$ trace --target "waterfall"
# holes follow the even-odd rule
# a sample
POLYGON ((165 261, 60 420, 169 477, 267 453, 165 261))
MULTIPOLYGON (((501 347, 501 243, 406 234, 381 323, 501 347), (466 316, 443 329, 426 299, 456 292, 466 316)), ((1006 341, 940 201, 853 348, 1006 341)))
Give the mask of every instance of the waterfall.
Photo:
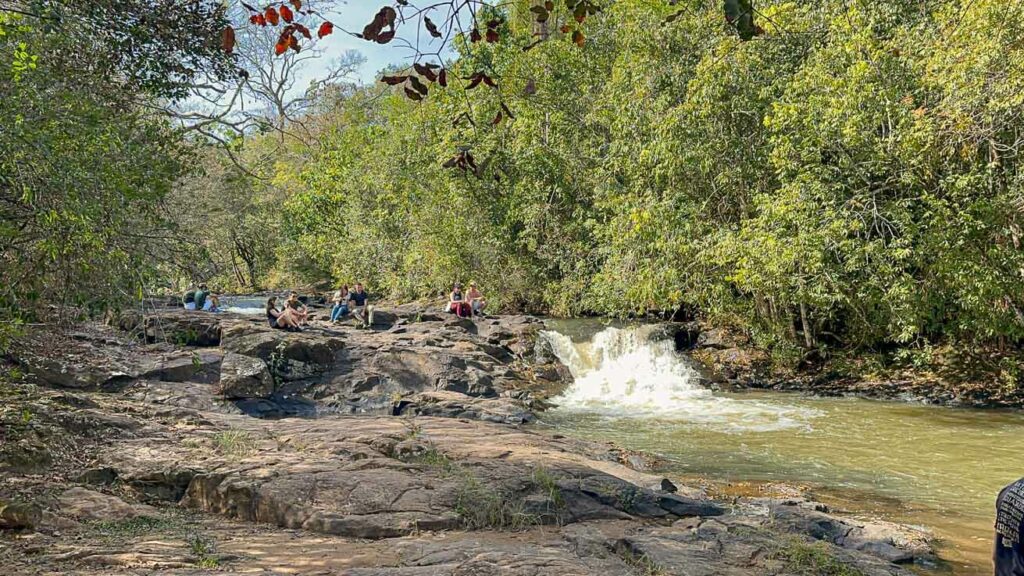
POLYGON ((568 367, 576 381, 560 396, 552 400, 563 411, 593 413, 615 417, 648 417, 678 420, 728 431, 766 431, 809 427, 808 421, 818 415, 815 411, 749 399, 724 397, 703 386, 699 374, 682 354, 676 353, 672 339, 658 339, 656 326, 638 326, 627 328, 606 328, 594 334, 589 341, 575 342, 568 336, 548 329, 542 335, 560 361, 568 367))

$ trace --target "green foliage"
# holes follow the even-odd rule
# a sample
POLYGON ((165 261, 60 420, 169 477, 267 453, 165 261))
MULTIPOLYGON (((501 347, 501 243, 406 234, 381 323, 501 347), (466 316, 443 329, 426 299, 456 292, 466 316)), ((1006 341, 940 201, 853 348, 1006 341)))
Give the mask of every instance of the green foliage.
POLYGON ((197 77, 219 78, 230 74, 231 64, 212 40, 219 38, 224 22, 222 8, 215 3, 195 2, 97 0, 93 2, 43 0, 22 4, 21 15, 0 8, 0 252, 3 256, 0 278, 0 347, 10 337, 10 320, 29 319, 52 314, 66 320, 138 299, 143 286, 151 281, 158 261, 165 259, 170 235, 162 201, 187 165, 188 143, 155 111, 166 101, 181 98, 197 77))
POLYGON ((861 570, 843 563, 830 553, 828 545, 822 542, 810 543, 795 537, 784 538, 779 548, 772 553, 772 558, 783 562, 786 567, 786 572, 799 576, 865 576, 861 570))
POLYGON ((219 558, 216 554, 216 542, 210 537, 197 533, 192 533, 187 536, 187 541, 190 553, 198 567, 208 569, 217 567, 220 563, 219 558))

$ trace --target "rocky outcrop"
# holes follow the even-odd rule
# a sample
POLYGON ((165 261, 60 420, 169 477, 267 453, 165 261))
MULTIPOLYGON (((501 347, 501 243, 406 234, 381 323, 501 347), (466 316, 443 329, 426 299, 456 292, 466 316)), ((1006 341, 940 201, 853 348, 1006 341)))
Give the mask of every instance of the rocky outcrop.
POLYGON ((247 356, 233 352, 228 352, 225 356, 221 368, 218 393, 226 399, 264 398, 272 395, 274 391, 274 380, 266 363, 262 358, 247 356))
POLYGON ((62 513, 78 520, 91 521, 120 521, 145 516, 154 517, 158 515, 157 510, 149 506, 137 504, 129 504, 117 497, 78 487, 73 487, 63 492, 58 499, 59 508, 62 513))
MULTIPOLYGON (((645 472, 650 460, 597 443, 568 438, 527 427, 547 391, 566 379, 556 360, 535 344, 542 324, 528 316, 459 320, 422 308, 404 307, 387 313, 376 329, 316 323, 301 334, 272 330, 257 318, 217 314, 205 333, 218 335, 220 348, 198 347, 201 338, 173 345, 98 327, 63 342, 65 374, 94 374, 72 382, 78 391, 37 390, 18 403, 0 405, 5 441, 0 444, 0 502, 26 502, 33 514, 22 528, 39 531, 1 559, 17 573, 171 574, 216 569, 226 572, 428 575, 501 574, 530 576, 660 574, 758 576, 802 573, 793 559, 814 556, 869 576, 908 574, 899 565, 931 554, 921 534, 890 525, 842 519, 816 504, 799 500, 715 502, 700 491, 645 472)), ((39 369, 31 372, 37 383, 66 388, 68 381, 39 369)), ((167 326, 189 326, 188 312, 161 311, 167 326)), ((0 511, 0 528, 12 528, 14 515, 0 511)), ((25 366, 46 367, 44 362, 24 361, 25 366)))
POLYGON ((137 310, 126 310, 108 317, 108 323, 148 343, 168 343, 179 346, 218 346, 221 340, 220 327, 223 316, 200 311, 187 311, 181 308, 169 309, 158 308, 144 313, 137 310))

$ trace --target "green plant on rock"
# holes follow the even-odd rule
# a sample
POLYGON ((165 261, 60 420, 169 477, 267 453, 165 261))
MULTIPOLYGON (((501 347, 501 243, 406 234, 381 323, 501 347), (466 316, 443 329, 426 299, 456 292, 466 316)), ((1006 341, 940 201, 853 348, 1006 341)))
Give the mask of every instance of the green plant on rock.
POLYGON ((198 533, 190 533, 187 538, 187 542, 190 554, 198 567, 210 569, 219 566, 220 562, 216 552, 216 543, 212 538, 198 533))
POLYGON ((544 466, 540 465, 534 468, 532 475, 532 481, 554 506, 556 511, 561 510, 565 507, 565 501, 560 488, 557 484, 558 479, 544 466))
POLYGON ((770 558, 782 562, 785 566, 787 572, 798 576, 865 576, 862 571, 841 561, 831 553, 827 544, 823 542, 808 542, 798 537, 788 536, 779 537, 780 544, 778 548, 771 553, 770 558))
POLYGON ((632 576, 665 576, 667 573, 645 554, 638 553, 631 549, 626 547, 621 547, 618 551, 618 555, 629 568, 632 576))
POLYGON ((248 431, 236 429, 229 429, 216 433, 213 437, 213 444, 216 451, 220 454, 230 459, 238 459, 243 458, 252 454, 256 451, 257 443, 255 438, 248 431))
POLYGON ((488 528, 518 531, 540 524, 540 519, 537 515, 525 512, 522 500, 491 484, 482 482, 470 471, 462 469, 462 474, 457 478, 456 501, 455 509, 461 518, 466 529, 475 530, 488 528))
POLYGON ((457 469, 457 464, 446 455, 431 445, 428 449, 400 458, 405 462, 422 466, 438 472, 440 476, 445 477, 452 475, 457 469))

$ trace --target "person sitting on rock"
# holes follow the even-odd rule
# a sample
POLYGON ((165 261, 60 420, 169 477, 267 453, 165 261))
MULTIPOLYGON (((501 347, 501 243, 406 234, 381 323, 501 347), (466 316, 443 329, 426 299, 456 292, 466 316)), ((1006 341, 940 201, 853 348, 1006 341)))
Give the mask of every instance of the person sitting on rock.
POLYGON ((208 288, 206 284, 201 284, 196 292, 194 296, 195 306, 193 309, 198 310, 204 310, 205 308, 207 298, 209 294, 208 288))
POLYGON ((307 307, 300 301, 297 292, 291 291, 286 302, 286 309, 290 309, 301 325, 307 322, 309 313, 307 307))
POLYGON ((470 304, 474 315, 483 315, 483 311, 486 306, 486 301, 483 296, 483 295, 478 289, 474 280, 469 283, 469 289, 466 294, 466 298, 470 304))
POLYGON ((1024 576, 1024 552, 1021 545, 1021 533, 1024 529, 1024 477, 1006 487, 999 493, 996 506, 997 510, 995 527, 996 539, 993 557, 995 568, 995 576, 1024 576))
POLYGON ((277 297, 271 297, 267 300, 266 307, 266 314, 268 322, 271 328, 293 331, 301 331, 298 321, 293 309, 286 306, 283 310, 278 310, 276 305, 277 297))
POLYGON ((349 309, 350 291, 348 285, 343 285, 340 289, 335 292, 331 300, 333 304, 331 315, 331 322, 336 322, 342 317, 348 315, 349 309))
POLYGON ((195 299, 196 290, 194 288, 190 287, 183 296, 183 302, 185 310, 196 310, 195 299))
POLYGON ((353 292, 350 292, 350 307, 354 316, 362 322, 365 327, 371 326, 373 322, 374 307, 368 301, 368 295, 362 283, 356 282, 353 292))
POLYGON ((470 303, 466 301, 465 296, 462 292, 460 283, 456 282, 449 297, 448 311, 455 314, 461 318, 466 318, 472 316, 472 309, 470 303))
POLYGON ((211 293, 207 299, 202 310, 213 313, 218 313, 222 311, 220 307, 219 296, 211 293))

